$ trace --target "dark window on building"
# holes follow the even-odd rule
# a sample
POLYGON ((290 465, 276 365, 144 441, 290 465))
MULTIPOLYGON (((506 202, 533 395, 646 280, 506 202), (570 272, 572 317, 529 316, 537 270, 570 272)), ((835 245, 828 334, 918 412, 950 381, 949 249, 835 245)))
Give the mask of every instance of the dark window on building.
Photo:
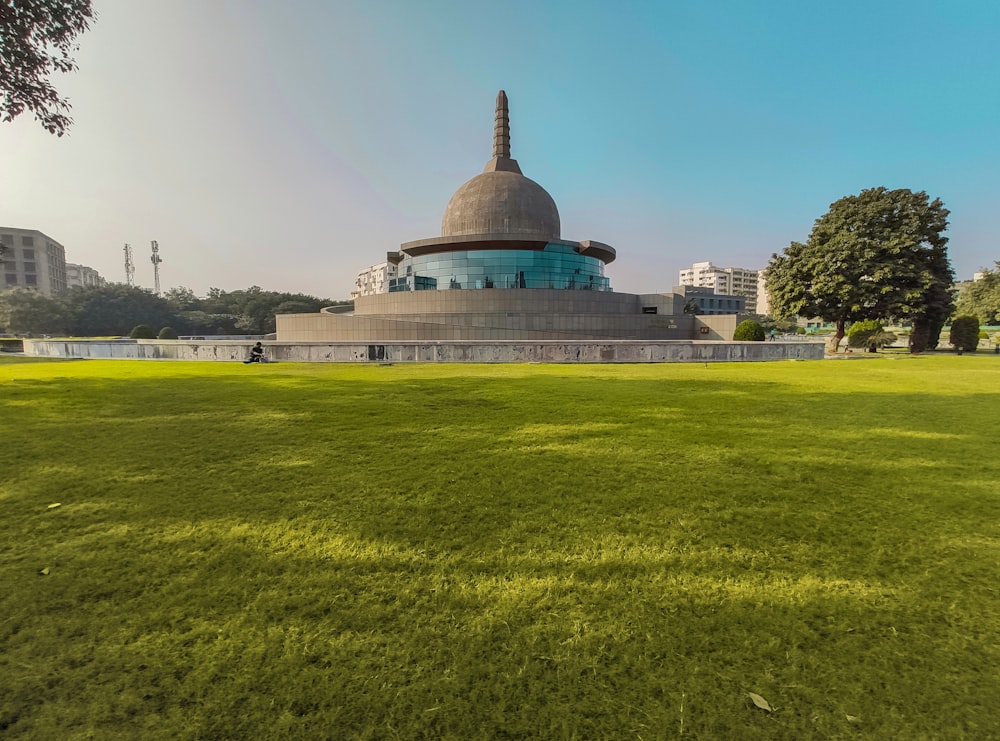
POLYGON ((37 276, 33 274, 29 275, 25 275, 25 285, 32 286, 37 285, 37 276))
POLYGON ((13 235, 6 234, 2 234, 0 237, 0 244, 9 245, 13 245, 14 241, 13 239, 13 235))
POLYGON ((33 249, 25 248, 23 250, 23 258, 26 260, 35 260, 35 253, 33 249))
POLYGON ((642 306, 642 314, 657 314, 657 306, 642 306))
POLYGON ((6 273, 6 285, 17 285, 17 275, 12 273, 6 273))
POLYGON ((23 268, 25 273, 36 273, 36 266, 35 262, 25 262, 23 268))
POLYGON ((33 247, 34 245, 33 237, 29 236, 22 236, 22 246, 33 247))

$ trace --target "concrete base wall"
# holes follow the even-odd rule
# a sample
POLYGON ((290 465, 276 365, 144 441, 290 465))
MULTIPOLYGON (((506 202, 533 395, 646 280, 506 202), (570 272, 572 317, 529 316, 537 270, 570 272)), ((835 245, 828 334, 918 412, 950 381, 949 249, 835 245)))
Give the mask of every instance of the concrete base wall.
POLYGON ((593 291, 534 289, 486 289, 398 292, 359 297, 355 300, 353 313, 326 311, 310 314, 277 315, 276 338, 283 343, 325 342, 380 343, 443 341, 499 342, 592 341, 731 340, 737 323, 737 315, 686 315, 677 311, 676 294, 631 294, 593 291))
MULTIPOLYGON (((821 360, 825 354, 823 342, 606 341, 498 342, 426 342, 344 343, 300 343, 264 342, 266 358, 275 361, 308 362, 429 362, 509 363, 533 362, 560 363, 733 362, 792 360, 821 360)), ((139 340, 24 340, 25 354, 42 357, 127 359, 159 359, 201 361, 241 361, 248 357, 252 343, 231 341, 139 340)))
POLYGON ((405 317, 341 315, 320 312, 312 314, 278 315, 276 319, 278 340, 287 343, 322 342, 382 342, 462 341, 483 342, 550 341, 616 341, 731 340, 738 322, 737 315, 647 315, 513 314, 412 314, 405 317))

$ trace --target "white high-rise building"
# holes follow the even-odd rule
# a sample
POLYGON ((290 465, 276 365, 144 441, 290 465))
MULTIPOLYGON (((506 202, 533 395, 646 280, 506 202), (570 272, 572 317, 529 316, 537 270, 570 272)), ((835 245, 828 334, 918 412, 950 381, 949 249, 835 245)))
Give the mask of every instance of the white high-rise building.
POLYGON ((352 299, 364 296, 387 293, 389 289, 389 281, 398 276, 398 267, 396 263, 387 261, 370 267, 359 273, 355 283, 357 288, 350 294, 352 299))
POLYGON ((716 294, 740 296, 745 297, 745 312, 753 314, 761 313, 758 307, 758 282, 762 271, 733 267, 719 267, 710 262, 694 263, 691 268, 679 271, 679 285, 713 288, 716 294))
POLYGON ((66 263, 66 277, 67 287, 99 287, 106 285, 106 280, 94 269, 88 266, 70 263, 66 263))

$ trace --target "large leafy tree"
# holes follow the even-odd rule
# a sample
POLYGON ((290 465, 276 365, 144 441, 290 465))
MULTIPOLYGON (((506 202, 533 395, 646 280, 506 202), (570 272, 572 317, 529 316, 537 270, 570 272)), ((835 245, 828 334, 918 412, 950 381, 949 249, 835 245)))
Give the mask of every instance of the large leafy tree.
POLYGON ((57 299, 48 297, 35 290, 23 288, 13 288, 0 293, 0 328, 14 334, 64 334, 68 328, 69 318, 63 304, 57 299))
POLYGON ((279 313, 309 313, 319 311, 322 307, 331 305, 331 301, 301 294, 284 293, 267 291, 256 285, 247 289, 228 292, 215 288, 210 289, 208 297, 202 300, 198 309, 215 314, 227 314, 236 317, 236 328, 239 333, 264 334, 275 331, 275 315, 279 313))
POLYGON ((996 261, 994 270, 984 269, 980 279, 966 285, 960 292, 957 304, 957 313, 961 314, 977 316, 987 325, 994 325, 1000 323, 1000 261, 996 261))
POLYGON ((94 17, 91 0, 0 0, 0 109, 3 121, 11 121, 26 110, 31 111, 44 128, 61 137, 73 121, 68 115, 70 104, 54 87, 49 78, 53 72, 68 72, 78 68, 72 54, 78 49, 76 38, 88 29, 94 17))
POLYGON ((836 327, 830 346, 837 349, 849 323, 869 319, 910 318, 923 334, 929 337, 936 323, 938 332, 952 309, 949 289, 953 276, 946 250, 947 211, 939 199, 930 200, 925 192, 879 187, 839 199, 816 222, 806 243, 793 242, 779 255, 774 253, 766 274, 773 311, 779 318, 794 315, 822 318, 836 327))
POLYGON ((120 284, 113 284, 105 286, 72 289, 61 296, 72 318, 69 329, 72 334, 81 336, 126 335, 138 324, 145 324, 156 329, 175 324, 174 314, 166 300, 146 289, 120 284))

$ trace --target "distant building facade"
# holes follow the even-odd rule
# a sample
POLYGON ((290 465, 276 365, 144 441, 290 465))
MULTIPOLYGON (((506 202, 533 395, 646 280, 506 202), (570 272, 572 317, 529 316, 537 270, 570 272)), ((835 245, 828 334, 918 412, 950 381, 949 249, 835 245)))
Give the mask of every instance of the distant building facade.
POLYGON ((38 230, 20 229, 9 227, 0 227, 0 242, 3 246, 2 263, 3 280, 0 284, 0 290, 20 287, 36 290, 47 296, 53 296, 67 290, 67 275, 64 246, 38 230))
POLYGON ((754 313, 765 316, 771 316, 771 304, 769 295, 767 291, 766 270, 758 271, 757 294, 756 310, 754 313))
POLYGON ((368 296, 389 292, 390 282, 398 276, 398 260, 395 261, 389 261, 372 266, 360 272, 355 280, 355 289, 351 294, 352 300, 362 296, 368 296))
POLYGON ((745 312, 752 314, 764 313, 758 309, 758 284, 762 271, 733 267, 719 267, 710 262, 693 263, 691 268, 679 271, 679 285, 714 289, 716 294, 731 296, 742 296, 745 300, 745 312))
POLYGON ((70 263, 66 263, 66 279, 67 287, 79 287, 83 288, 104 286, 107 282, 96 270, 88 266, 70 263))
POLYGON ((699 286, 682 286, 674 287, 674 293, 683 298, 685 307, 691 306, 697 309, 693 313, 700 315, 716 315, 739 314, 745 313, 745 297, 737 295, 729 295, 719 294, 715 288, 699 286))

